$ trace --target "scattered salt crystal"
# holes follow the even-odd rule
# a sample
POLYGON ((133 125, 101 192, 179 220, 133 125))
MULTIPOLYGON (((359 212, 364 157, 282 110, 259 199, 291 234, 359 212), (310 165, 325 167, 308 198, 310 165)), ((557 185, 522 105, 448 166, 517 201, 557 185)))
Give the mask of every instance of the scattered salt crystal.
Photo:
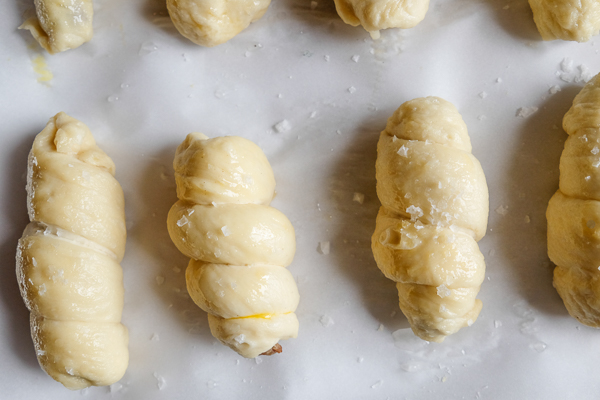
POLYGON ((496 80, 496 83, 501 83, 503 81, 502 78, 498 77, 496 80))
POLYGON ((501 321, 497 320, 495 320, 494 323, 494 327, 497 328, 501 327, 503 325, 501 321))
POLYGON ((309 117, 310 118, 315 118, 317 114, 317 111, 312 111, 309 117))
POLYGON ((487 119, 487 116, 482 114, 483 115, 480 115, 477 117, 479 121, 483 121, 483 120, 487 119))
POLYGON ((230 229, 229 229, 226 225, 221 228, 221 230, 222 232, 225 237, 229 236, 232 233, 230 229))
POLYGON ((239 334, 233 339, 239 344, 241 344, 245 342, 245 335, 243 334, 239 334))
POLYGON ((163 390, 165 388, 166 384, 166 382, 164 378, 156 373, 153 374, 157 381, 157 386, 159 390, 163 390))
POLYGON ((158 46, 156 44, 147 41, 147 42, 142 43, 139 50, 138 55, 142 56, 147 55, 154 52, 158 50, 158 46))
POLYGON ((263 359, 259 357, 256 357, 255 360, 255 362, 257 365, 262 363, 263 361, 263 359))
POLYGON ((573 60, 567 57, 561 61, 560 67, 563 72, 571 72, 573 69, 573 60))
POLYGON ((109 386, 110 393, 115 393, 119 391, 123 388, 123 385, 117 382, 109 386))
POLYGON ((484 91, 483 91, 479 93, 479 97, 482 99, 484 99, 489 95, 484 91))
POLYGON ((330 61, 330 57, 329 55, 325 55, 324 58, 325 61, 328 62, 330 61))
POLYGON ((321 241, 323 242, 319 242, 319 249, 320 253, 326 255, 330 253, 330 242, 328 241, 321 241))
POLYGON ((372 389, 375 389, 381 387, 383 383, 383 380, 380 380, 378 381, 372 385, 371 386, 372 389))
POLYGON ((526 215, 524 218, 524 222, 526 223, 530 223, 531 221, 530 217, 528 216, 530 215, 526 215))
POLYGON ((437 295, 442 298, 444 298, 451 295, 451 290, 446 287, 446 286, 442 284, 443 285, 438 286, 437 289, 437 295))
POLYGON ((529 347, 539 353, 541 353, 547 348, 547 344, 543 342, 539 341, 538 342, 532 343, 529 347))
POLYGON ((159 341, 160 339, 158 334, 157 333, 153 333, 153 334, 150 339, 152 341, 159 341))
POLYGON ((535 113, 539 110, 537 107, 533 106, 529 107, 521 107, 517 109, 516 116, 518 117, 525 118, 529 117, 535 113))
POLYGON ((273 126, 273 129, 278 133, 282 133, 290 130, 292 126, 288 120, 284 119, 273 126))
POLYGON ((317 8, 318 4, 318 2, 313 0, 312 2, 311 0, 311 10, 315 10, 317 8))
MULTIPOLYGON (((211 379, 207 382, 207 386, 212 389, 212 388, 216 388, 214 387, 218 386, 218 382, 211 379)), ((246 382, 245 378, 243 381, 244 382, 246 382)))
POLYGON ((39 295, 43 295, 45 294, 47 289, 46 288, 45 284, 41 284, 39 287, 38 292, 39 295))
POLYGON ((439 312, 442 313, 446 312, 447 310, 446 306, 443 304, 441 304, 439 308, 439 312))
POLYGON ((186 216, 182 216, 177 222, 177 226, 181 227, 185 225, 189 222, 186 216))
POLYGON ((405 211, 411 215, 411 221, 413 221, 423 216, 424 214, 421 208, 411 205, 405 211))
POLYGON ((469 327, 473 325, 472 324, 475 322, 471 319, 469 319, 468 321, 467 319, 467 324, 469 327))
POLYGON ((66 371, 67 374, 72 376, 74 375, 74 371, 73 368, 67 368, 66 371))
POLYGON ((360 57, 359 55, 353 55, 351 58, 353 62, 357 63, 359 61, 360 57))
POLYGON ((352 86, 347 89, 350 94, 351 94, 355 93, 357 89, 353 86, 352 86))
POLYGON ((590 181, 591 180, 591 176, 587 176, 583 179, 586 181, 590 181))
POLYGON ((495 209, 495 211, 496 213, 501 215, 504 216, 508 214, 508 206, 506 206, 500 205, 499 207, 495 209))
POLYGON ((362 363, 364 360, 364 358, 362 357, 358 357, 357 360, 358 363, 362 363))
POLYGON ((34 267, 37 267, 38 265, 36 260, 35 257, 32 257, 32 263, 34 267))
POLYGON ((158 285, 162 285, 164 283, 165 279, 165 278, 159 275, 160 276, 156 276, 156 278, 155 278, 158 285))
POLYGON ((406 158, 407 157, 407 153, 409 149, 405 146, 403 145, 398 149, 397 154, 399 155, 406 158))
POLYGON ((593 163, 592 162, 592 166, 595 168, 598 168, 600 165, 600 160, 597 161, 593 163))
POLYGON ((549 92, 551 94, 555 94, 561 91, 561 88, 557 85, 553 85, 555 86, 550 87, 549 92))
POLYGON ((326 328, 331 326, 334 325, 334 321, 333 320, 330 316, 326 315, 322 315, 319 321, 326 328))
POLYGON ((353 201, 360 203, 358 204, 363 204, 364 202, 364 194, 357 192, 355 192, 353 196, 353 201))
POLYGON ((384 325, 382 324, 380 324, 377 330, 378 331, 383 331, 384 329, 384 325))
POLYGON ((42 356, 46 354, 46 351, 41 350, 37 350, 37 356, 42 356))
POLYGON ((594 147, 591 151, 592 154, 595 155, 599 153, 600 152, 600 148, 599 150, 598 146, 594 146, 594 147))

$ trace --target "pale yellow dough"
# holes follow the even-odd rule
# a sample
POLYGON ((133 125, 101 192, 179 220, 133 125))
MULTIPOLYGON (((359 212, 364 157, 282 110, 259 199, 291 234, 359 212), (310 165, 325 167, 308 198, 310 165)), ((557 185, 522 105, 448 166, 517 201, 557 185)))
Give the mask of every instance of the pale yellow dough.
POLYGON ((476 243, 485 235, 488 215, 488 191, 484 174, 479 162, 471 153, 471 146, 465 123, 454 106, 441 98, 427 97, 405 102, 390 118, 379 140, 376 166, 377 192, 382 204, 376 222, 376 228, 372 238, 372 250, 378 266, 387 277, 397 282, 401 310, 407 317, 415 334, 424 340, 440 342, 447 336, 474 322, 482 307, 481 301, 476 298, 485 275, 485 261, 476 243))
POLYGON ((176 150, 174 165, 179 201, 174 204, 169 213, 167 223, 171 238, 180 251, 191 258, 186 273, 187 289, 194 302, 208 313, 211 332, 220 341, 245 357, 252 358, 268 351, 281 340, 297 337, 298 321, 295 313, 299 300, 297 286, 291 274, 285 267, 291 263, 295 252, 295 236, 293 226, 282 213, 268 205, 274 194, 275 182, 272 170, 263 152, 254 143, 240 137, 219 137, 211 139, 200 133, 191 133, 176 150))
POLYGON ((182 35, 198 45, 210 47, 221 44, 231 39, 249 26, 253 22, 262 17, 270 4, 270 0, 167 0, 167 7, 172 20, 176 28, 182 35))
POLYGON ((600 31, 600 0, 528 0, 532 9, 535 23, 541 35, 544 40, 554 40, 559 39, 573 41, 584 42, 589 40, 600 31))
POLYGON ((27 191, 30 222, 18 244, 16 261, 18 283, 25 303, 31 314, 31 332, 40 365, 53 378, 72 390, 88 387, 109 385, 121 379, 128 365, 128 330, 120 323, 124 299, 123 274, 119 263, 123 258, 126 238, 123 194, 120 186, 114 177, 114 163, 96 144, 87 126, 62 112, 51 118, 46 128, 35 138, 29 158, 27 191))
POLYGON ((551 199, 546 213, 548 225, 548 255, 556 266, 554 273, 554 284, 570 315, 586 325, 600 328, 600 153, 600 75, 596 75, 575 98, 572 106, 563 119, 563 127, 569 135, 560 160, 560 172, 559 189, 551 199))
POLYGON ((90 40, 93 35, 93 5, 92 0, 35 0, 35 5, 37 17, 33 17, 25 21, 19 28, 29 30, 42 47, 52 54, 75 48, 90 40))
POLYGON ((345 23, 354 26, 362 25, 366 31, 370 32, 374 38, 379 38, 379 30, 391 28, 400 28, 404 29, 413 27, 423 20, 428 9, 429 4, 429 0, 335 0, 336 9, 339 15, 345 23))

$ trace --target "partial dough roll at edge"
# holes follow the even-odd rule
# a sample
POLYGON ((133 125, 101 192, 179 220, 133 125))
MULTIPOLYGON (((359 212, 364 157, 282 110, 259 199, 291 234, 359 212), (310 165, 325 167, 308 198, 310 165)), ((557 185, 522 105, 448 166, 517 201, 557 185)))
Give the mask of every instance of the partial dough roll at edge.
POLYGON ((585 42, 589 40, 600 31, 600 2, 596 0, 528 0, 533 13, 534 21, 543 40, 549 41, 559 39, 569 41, 585 42))
POLYGON ((92 0, 35 0, 35 4, 37 17, 28 18, 18 29, 29 30, 37 42, 47 51, 52 54, 76 48, 92 39, 93 35, 93 29, 92 25, 93 17, 93 5, 92 0))
POLYGON ((565 143, 565 147, 561 155, 560 166, 559 189, 549 201, 546 213, 547 225, 548 257, 557 266, 554 270, 553 284, 562 299, 569 314, 583 324, 592 327, 600 327, 600 199, 599 195, 600 181, 600 128, 598 124, 600 109, 600 74, 594 77, 580 92, 575 98, 571 107, 564 117, 563 126, 569 137, 565 143))
POLYGON ((377 173, 377 191, 383 205, 378 213, 375 232, 372 237, 372 250, 378 266, 387 277, 397 282, 400 307, 410 323, 414 333, 424 340, 442 342, 446 336, 474 323, 483 305, 476 297, 485 274, 485 262, 476 242, 486 233, 488 211, 488 193, 484 175, 479 163, 470 153, 470 142, 464 123, 457 110, 451 103, 434 96, 407 101, 389 118, 387 128, 381 133, 378 145, 377 173), (446 164, 439 161, 455 159, 465 159, 445 171, 446 164))

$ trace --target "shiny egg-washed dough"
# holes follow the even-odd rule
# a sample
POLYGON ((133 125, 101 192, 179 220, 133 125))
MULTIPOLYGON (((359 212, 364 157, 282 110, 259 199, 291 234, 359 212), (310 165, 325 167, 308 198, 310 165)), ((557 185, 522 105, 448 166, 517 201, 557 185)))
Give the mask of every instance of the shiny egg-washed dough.
POLYGON ((51 377, 70 389, 75 390, 91 386, 109 385, 121 379, 128 365, 128 331, 120 322, 124 299, 123 274, 119 263, 124 255, 126 235, 122 189, 114 177, 114 163, 96 144, 86 125, 62 112, 51 118, 46 127, 35 139, 29 156, 27 184, 29 223, 18 243, 16 262, 18 282, 23 299, 31 314, 31 333, 40 365, 51 377))
POLYGON ((454 106, 441 98, 428 97, 411 100, 400 106, 389 120, 379 139, 376 165, 377 193, 382 204, 376 222, 376 228, 372 238, 372 250, 378 266, 386 277, 396 282, 401 310, 408 319, 415 334, 424 340, 441 342, 446 336, 474 323, 483 305, 477 297, 485 272, 485 262, 477 243, 485 234, 488 214, 488 191, 484 174, 479 162, 471 153, 471 145, 465 124, 454 106))
POLYGON ((336 10, 343 21, 348 24, 354 26, 362 25, 364 29, 370 33, 373 38, 378 38, 380 29, 399 28, 405 29, 414 27, 423 20, 430 4, 428 0, 335 0, 336 10))
POLYGON ((268 205, 273 197, 275 188, 273 172, 263 152, 251 141, 237 136, 210 138, 200 133, 191 133, 177 149, 174 165, 179 201, 172 206, 168 216, 168 228, 171 238, 179 250, 191 259, 186 272, 187 289, 194 302, 209 314, 209 325, 213 336, 243 356, 253 358, 272 349, 281 339, 296 338, 299 326, 295 311, 299 301, 297 286, 291 274, 286 268, 292 261, 295 251, 295 236, 293 227, 285 215, 268 205))
POLYGON ((596 75, 581 91, 574 99, 572 106, 563 119, 563 127, 569 135, 560 159, 560 170, 559 189, 551 199, 547 208, 548 255, 555 266, 553 283, 571 316, 587 326, 600 327, 600 138, 600 75, 596 75))
POLYGON ((535 23, 541 35, 544 40, 554 40, 559 39, 571 41, 586 42, 600 31, 600 0, 528 0, 533 13, 535 23))
POLYGON ((35 5, 37 17, 32 17, 25 21, 19 28, 29 30, 42 47, 52 54, 75 48, 92 39, 93 33, 93 5, 91 0, 35 0, 35 5))
POLYGON ((231 39, 249 26, 253 22, 262 17, 270 4, 270 0, 167 0, 167 7, 171 18, 177 30, 185 37, 198 45, 210 47, 221 44, 231 39))

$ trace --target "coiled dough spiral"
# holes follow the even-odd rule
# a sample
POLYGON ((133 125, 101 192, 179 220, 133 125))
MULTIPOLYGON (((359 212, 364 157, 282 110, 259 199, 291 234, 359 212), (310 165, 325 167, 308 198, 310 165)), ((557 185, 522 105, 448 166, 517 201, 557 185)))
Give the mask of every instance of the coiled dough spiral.
POLYGON ((261 18, 266 12, 271 0, 167 0, 167 7, 171 18, 176 28, 180 34, 196 44, 208 47, 219 45, 233 38, 253 22, 261 18))
POLYGON ((113 384, 124 375, 128 362, 128 331, 120 322, 123 308, 124 289, 120 262, 124 256, 126 236, 123 191, 114 177, 114 163, 96 144, 88 128, 81 122, 62 112, 50 119, 46 127, 35 139, 29 156, 27 185, 29 224, 18 244, 16 261, 18 282, 24 302, 31 313, 31 332, 40 366, 53 378, 72 390, 113 384))
POLYGON ((534 21, 541 35, 544 40, 554 40, 558 39, 570 41, 586 42, 593 36, 598 34, 600 27, 600 0, 528 0, 533 13, 534 21))
POLYGON ((600 75, 596 75, 581 91, 574 99, 572 106, 563 118, 563 127, 569 136, 565 143, 560 162, 559 190, 551 198, 546 212, 547 222, 548 256, 555 265, 553 283, 571 316, 588 326, 600 327, 600 156, 600 75))
POLYGON ((168 230, 173 241, 179 250, 191 259, 186 272, 186 281, 189 294, 196 304, 208 313, 209 323, 213 336, 243 356, 253 358, 272 349, 279 352, 278 341, 297 337, 298 323, 295 311, 299 301, 299 296, 295 281, 286 267, 291 263, 295 252, 295 236, 293 226, 282 213, 268 205, 274 194, 275 182, 272 170, 263 152, 252 142, 239 136, 210 138, 200 133, 191 133, 177 149, 174 162, 178 200, 168 214, 168 230))
POLYGON ((386 277, 397 282, 401 310, 407 318, 415 334, 424 340, 440 342, 447 336, 474 322, 483 306, 477 297, 485 272, 485 262, 477 244, 486 232, 488 212, 488 192, 484 174, 479 162, 471 153, 471 145, 465 124, 454 106, 441 98, 428 97, 411 100, 400 106, 389 120, 379 139, 376 165, 377 193, 382 204, 376 220, 376 228, 372 238, 372 250, 378 266, 386 277))
POLYGON ((28 18, 19 28, 29 30, 42 47, 52 54, 76 48, 92 39, 93 35, 93 5, 92 0, 35 0, 35 5, 37 17, 28 18))
POLYGON ((365 30, 369 32, 374 39, 380 38, 379 30, 393 28, 400 28, 405 29, 414 27, 423 20, 428 9, 429 5, 429 0, 335 0, 336 9, 339 15, 344 22, 352 26, 362 25, 365 30))

